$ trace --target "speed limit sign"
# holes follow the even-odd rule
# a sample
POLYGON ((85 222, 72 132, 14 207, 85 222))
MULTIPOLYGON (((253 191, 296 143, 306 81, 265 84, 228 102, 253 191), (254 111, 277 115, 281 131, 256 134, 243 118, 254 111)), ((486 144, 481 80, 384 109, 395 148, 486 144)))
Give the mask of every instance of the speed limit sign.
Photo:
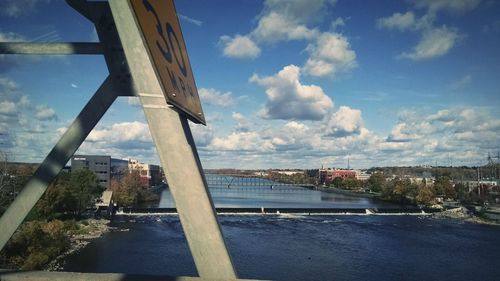
POLYGON ((187 51, 176 12, 174 4, 172 0, 131 0, 130 2, 137 21, 150 57, 153 62, 156 74, 160 80, 163 91, 168 103, 172 104, 188 115, 194 122, 205 124, 205 120, 193 74, 189 60, 187 51))

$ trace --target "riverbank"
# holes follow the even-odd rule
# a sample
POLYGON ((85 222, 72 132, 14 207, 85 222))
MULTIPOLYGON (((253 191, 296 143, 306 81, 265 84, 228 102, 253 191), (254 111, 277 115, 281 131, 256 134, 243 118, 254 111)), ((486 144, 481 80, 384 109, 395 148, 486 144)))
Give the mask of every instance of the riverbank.
POLYGON ((52 271, 63 270, 63 266, 61 263, 65 257, 83 248, 90 243, 90 240, 95 239, 100 237, 104 234, 110 231, 109 222, 111 221, 104 219, 89 219, 77 222, 75 229, 68 232, 70 243, 68 250, 62 253, 45 266, 43 270, 52 271))
POLYGON ((449 219, 462 221, 466 222, 479 224, 496 225, 500 225, 498 221, 485 218, 475 215, 464 207, 460 207, 446 210, 440 212, 432 214, 432 217, 436 219, 449 219))
POLYGON ((358 197, 373 199, 380 200, 380 194, 374 193, 358 192, 351 190, 342 189, 334 187, 318 187, 317 190, 329 193, 334 193, 338 194, 347 195, 358 197))

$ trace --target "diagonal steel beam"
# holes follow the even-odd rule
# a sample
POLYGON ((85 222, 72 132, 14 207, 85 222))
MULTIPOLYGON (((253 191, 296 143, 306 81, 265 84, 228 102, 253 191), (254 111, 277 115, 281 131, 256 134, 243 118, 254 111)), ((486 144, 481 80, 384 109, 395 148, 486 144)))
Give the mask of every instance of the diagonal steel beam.
POLYGON ((219 224, 213 203, 209 192, 195 144, 193 139, 186 115, 180 113, 167 103, 153 64, 142 39, 129 1, 117 0, 109 0, 112 13, 134 82, 134 91, 141 101, 151 134, 167 178, 185 235, 197 269, 200 277, 225 280, 237 278, 236 272, 219 224))
POLYGON ((103 83, 60 139, 35 172, 35 173, 20 193, 6 211, 0 219, 0 250, 1 250, 46 190, 48 186, 55 178, 66 164, 114 101, 118 95, 113 88, 112 80, 108 77, 103 83))

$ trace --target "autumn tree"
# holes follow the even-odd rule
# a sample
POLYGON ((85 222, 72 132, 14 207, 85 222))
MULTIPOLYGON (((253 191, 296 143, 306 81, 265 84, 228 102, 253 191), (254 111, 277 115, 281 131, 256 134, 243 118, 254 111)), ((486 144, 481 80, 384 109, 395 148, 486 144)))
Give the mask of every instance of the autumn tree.
POLYGON ((434 190, 432 187, 425 184, 423 184, 419 189, 417 196, 415 198, 417 204, 422 205, 429 205, 433 203, 435 199, 435 195, 434 190))
POLYGON ((450 178, 447 176, 441 176, 436 178, 434 185, 434 190, 437 196, 438 195, 442 195, 446 197, 447 198, 456 199, 457 197, 457 193, 451 182, 450 178))
POLYGON ((133 169, 131 172, 125 175, 119 180, 114 179, 111 181, 110 190, 113 191, 113 198, 116 203, 120 206, 125 207, 131 207, 137 204, 140 200, 142 196, 143 191, 143 187, 141 181, 139 172, 133 169))
POLYGON ((15 198, 19 192, 23 189, 27 182, 34 172, 34 166, 26 164, 16 165, 9 164, 7 153, 0 151, 0 216, 4 212, 15 198))

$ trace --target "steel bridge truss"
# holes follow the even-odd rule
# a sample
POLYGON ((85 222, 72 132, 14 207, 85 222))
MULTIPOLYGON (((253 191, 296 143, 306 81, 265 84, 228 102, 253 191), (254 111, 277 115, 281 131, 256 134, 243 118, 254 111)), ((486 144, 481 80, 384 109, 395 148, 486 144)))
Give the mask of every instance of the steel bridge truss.
MULTIPOLYGON (((27 184, 0 219, 0 248, 1 250, 45 191, 86 138, 118 96, 135 96, 139 97, 161 163, 169 180, 169 186, 175 201, 181 223, 199 275, 205 279, 236 279, 237 275, 220 227, 186 115, 167 103, 158 77, 134 17, 130 0, 89 1, 83 0, 65 0, 68 4, 94 24, 100 43, 42 43, 4 42, 0 43, 0 54, 43 54, 47 55, 76 54, 100 54, 104 56, 109 72, 108 76, 41 164, 27 184)), ((22 279, 22 275, 0 272, 0 279, 18 278, 22 279)), ((100 279, 88 273, 83 279, 95 280, 100 279)), ((68 272, 63 278, 74 279, 68 272)), ((108 280, 116 280, 109 276, 108 280)))

